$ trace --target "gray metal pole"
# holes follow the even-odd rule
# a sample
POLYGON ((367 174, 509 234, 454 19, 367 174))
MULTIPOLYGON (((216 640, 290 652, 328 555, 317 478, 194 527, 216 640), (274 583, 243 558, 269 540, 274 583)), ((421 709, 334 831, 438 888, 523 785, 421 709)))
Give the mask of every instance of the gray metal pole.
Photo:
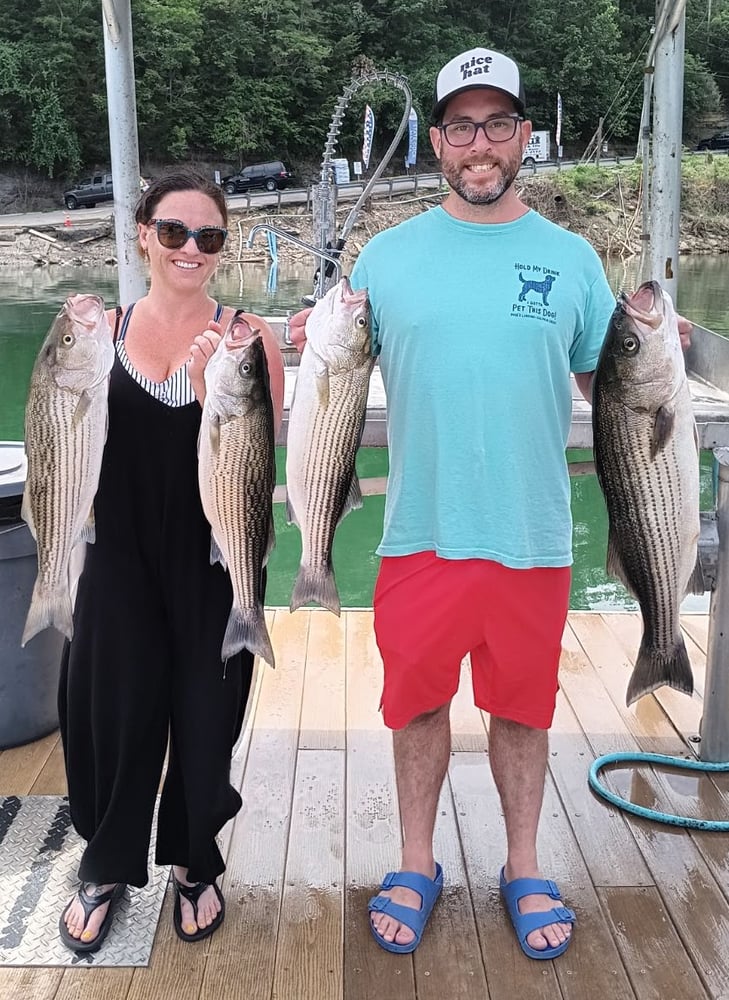
POLYGON ((719 480, 716 510, 719 545, 715 587, 711 596, 707 650, 707 657, 700 750, 701 759, 710 762, 724 762, 729 760, 729 487, 729 448, 716 448, 713 453, 718 465, 719 480))
POLYGON ((119 300, 121 304, 131 303, 146 293, 146 276, 143 262, 138 252, 137 231, 134 219, 134 209, 140 195, 140 178, 136 115, 136 104, 130 0, 102 0, 106 77, 111 159, 114 190, 114 211, 118 272, 119 300))
MULTIPOLYGON (((657 41, 653 90, 653 136, 652 149, 653 159, 651 177, 650 273, 676 299, 678 282, 683 95, 685 24, 685 12, 681 10, 680 16, 672 19, 669 15, 667 29, 657 41)), ((680 9, 682 5, 663 0, 663 4, 680 9)))

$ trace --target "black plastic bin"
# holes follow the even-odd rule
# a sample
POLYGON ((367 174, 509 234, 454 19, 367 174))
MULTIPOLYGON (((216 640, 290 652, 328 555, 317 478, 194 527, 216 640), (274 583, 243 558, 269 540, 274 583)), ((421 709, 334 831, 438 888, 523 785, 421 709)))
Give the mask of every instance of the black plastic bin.
POLYGON ((31 639, 23 649, 20 644, 37 570, 36 544, 20 514, 26 469, 23 442, 0 442, 0 750, 16 746, 41 738, 58 727, 57 692, 63 636, 51 627, 31 639))

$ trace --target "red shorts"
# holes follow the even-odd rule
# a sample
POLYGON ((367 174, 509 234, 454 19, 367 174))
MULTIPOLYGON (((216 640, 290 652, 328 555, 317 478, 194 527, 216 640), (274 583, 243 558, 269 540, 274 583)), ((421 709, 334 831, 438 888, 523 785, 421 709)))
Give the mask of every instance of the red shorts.
POLYGON ((568 610, 571 573, 569 567, 512 569, 486 559, 449 560, 426 551, 403 557, 383 557, 374 593, 374 620, 376 639, 384 664, 384 684, 381 705, 386 726, 397 730, 419 715, 434 710, 450 701, 458 689, 462 658, 470 651, 475 705, 491 714, 535 728, 549 729, 554 714, 561 643, 568 610))

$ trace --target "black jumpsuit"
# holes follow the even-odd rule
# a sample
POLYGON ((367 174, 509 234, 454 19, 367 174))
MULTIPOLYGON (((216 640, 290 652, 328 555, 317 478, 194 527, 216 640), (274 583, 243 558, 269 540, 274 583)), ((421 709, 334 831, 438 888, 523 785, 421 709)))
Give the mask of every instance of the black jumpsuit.
POLYGON ((88 545, 74 612, 74 640, 64 648, 59 689, 59 708, 72 820, 77 831, 87 843, 78 874, 83 882, 146 885, 148 853, 155 802, 169 737, 169 761, 158 814, 156 863, 189 867, 188 880, 211 883, 226 868, 214 837, 241 806, 241 798, 230 782, 231 751, 240 730, 252 676, 253 656, 246 651, 229 660, 224 672, 220 651, 233 596, 229 578, 219 565, 210 566, 210 528, 202 511, 197 478, 197 439, 202 410, 198 402, 172 408, 154 398, 139 385, 116 357, 110 378, 108 434, 95 504, 96 542, 88 545))

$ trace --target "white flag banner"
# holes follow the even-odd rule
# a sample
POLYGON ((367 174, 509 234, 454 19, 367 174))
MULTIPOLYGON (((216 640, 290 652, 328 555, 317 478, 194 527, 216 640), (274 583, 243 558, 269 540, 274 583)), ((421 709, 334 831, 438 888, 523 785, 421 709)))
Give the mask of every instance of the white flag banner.
POLYGON ((415 108, 411 108, 408 120, 408 151, 406 161, 408 166, 415 166, 417 158, 418 119, 417 113, 415 108))
POLYGON ((562 100, 561 95, 558 91, 557 98, 557 103, 556 110, 557 114, 556 121, 556 132, 555 137, 556 145, 559 147, 561 143, 562 115, 562 100))
POLYGON ((372 148, 375 124, 375 117, 371 108, 368 103, 365 110, 362 155, 362 160, 366 170, 368 167, 372 148))

